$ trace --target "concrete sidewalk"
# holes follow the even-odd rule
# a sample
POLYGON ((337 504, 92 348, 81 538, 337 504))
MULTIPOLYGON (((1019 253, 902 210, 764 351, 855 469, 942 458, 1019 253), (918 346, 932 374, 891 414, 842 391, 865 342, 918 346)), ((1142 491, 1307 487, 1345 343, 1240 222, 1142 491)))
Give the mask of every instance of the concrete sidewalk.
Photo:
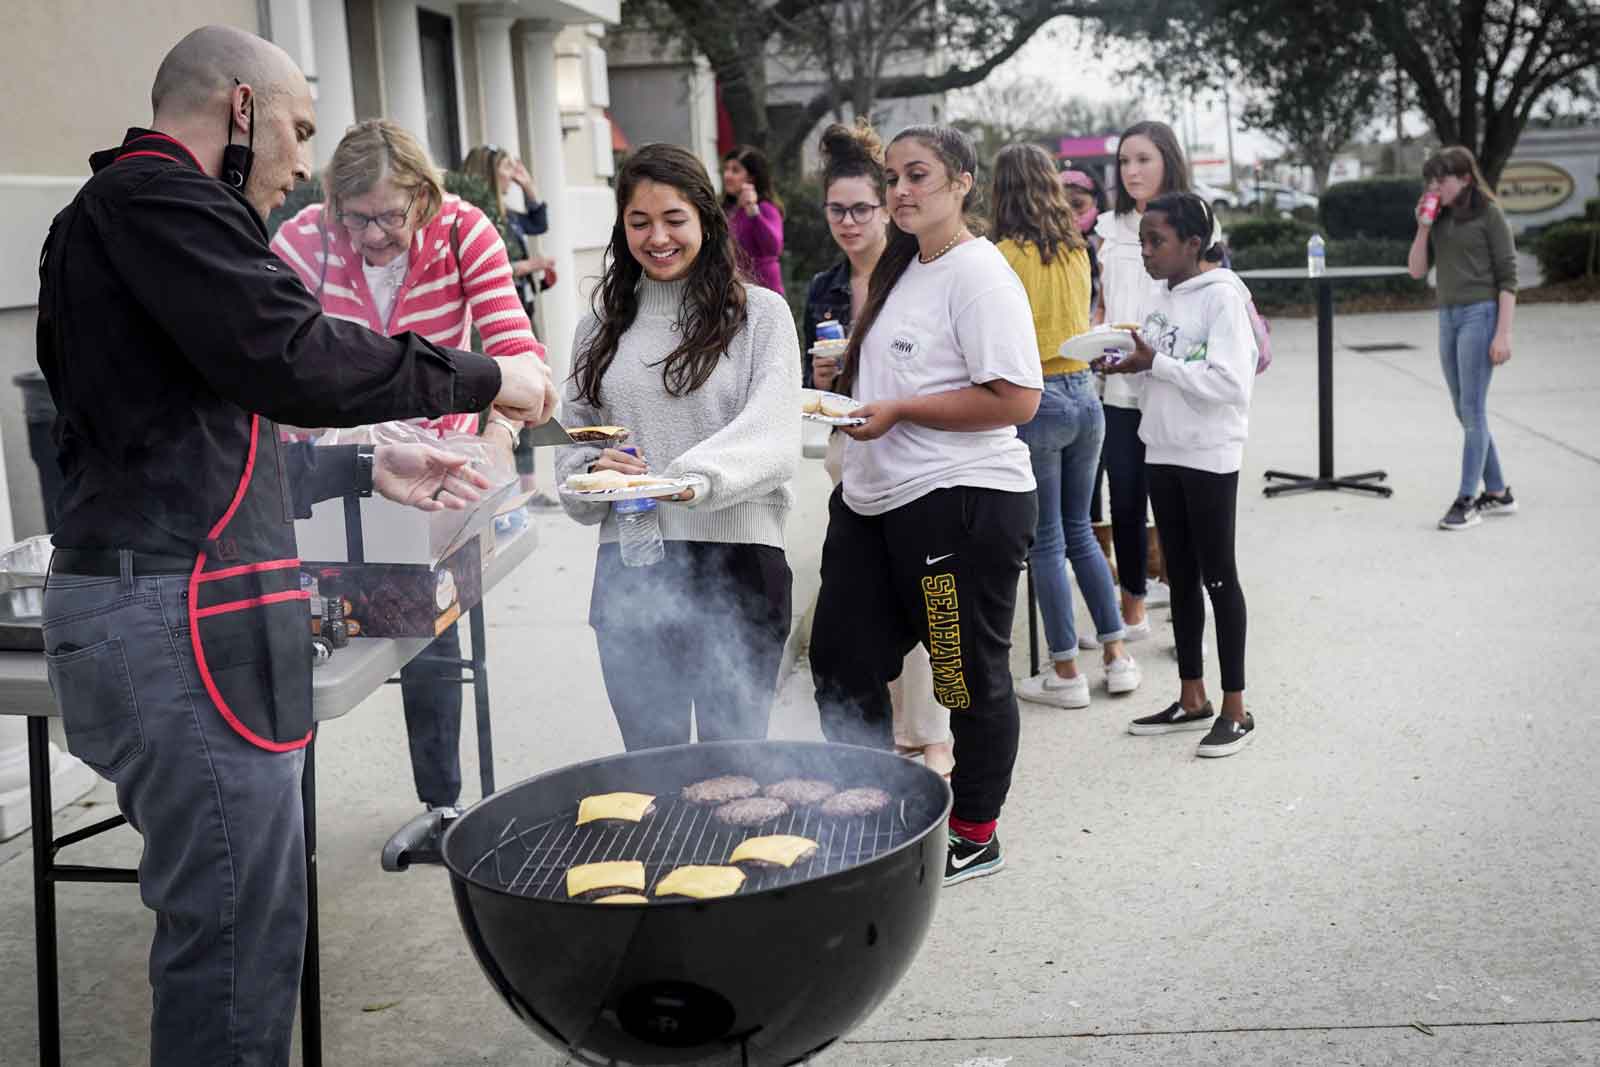
MULTIPOLYGON (((1240 559, 1251 618, 1249 703, 1260 725, 1254 746, 1226 761, 1194 760, 1195 735, 1134 739, 1122 726, 1177 695, 1164 611, 1154 639, 1134 648, 1146 671, 1141 691, 1075 713, 1023 705, 1023 746, 1003 828, 1008 870, 950 890, 915 965, 875 1015, 821 1062, 850 1067, 1045 1067, 1060 1064, 1568 1064, 1600 1061, 1600 853, 1600 715, 1589 690, 1600 669, 1600 454, 1599 307, 1542 305, 1518 310, 1515 356, 1491 390, 1492 428, 1523 513, 1451 535, 1433 528, 1455 491, 1460 439, 1439 374, 1433 313, 1348 316, 1337 321, 1337 470, 1389 469, 1393 499, 1322 493, 1268 501, 1259 495, 1262 469, 1315 469, 1314 324, 1300 319, 1275 322, 1275 366, 1258 381, 1240 500, 1240 559), (1345 347, 1370 342, 1413 346, 1368 356, 1345 347)), ((330 1065, 560 1065, 493 995, 464 945, 442 870, 383 875, 376 862, 383 839, 414 812, 397 691, 387 689, 321 734, 319 768, 325 1048, 330 1065)), ((619 749, 586 619, 594 531, 541 514, 541 551, 493 597, 489 613, 497 769, 501 783, 619 749)), ((59 889, 67 1064, 142 1064, 149 996, 143 968, 151 923, 131 886, 68 886, 59 889)), ((0 871, 0 1063, 28 1064, 34 1051, 32 914, 25 838, 4 845, 0 871)), ((796 486, 804 501, 789 530, 799 612, 813 589, 828 480, 812 461, 796 486)), ((787 678, 773 719, 775 736, 818 737, 804 662, 787 678)), ((76 862, 134 862, 139 839, 126 829, 73 849, 76 862)), ((1019 617, 1014 665, 1026 672, 1026 621, 1019 617)), ((80 820, 109 813, 103 788, 80 820)))

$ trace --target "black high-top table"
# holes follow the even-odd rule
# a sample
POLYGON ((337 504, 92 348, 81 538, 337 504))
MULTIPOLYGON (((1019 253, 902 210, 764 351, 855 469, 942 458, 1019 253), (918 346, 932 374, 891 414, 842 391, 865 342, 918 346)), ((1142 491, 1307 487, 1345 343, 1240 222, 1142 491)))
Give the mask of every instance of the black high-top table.
POLYGON ((1328 268, 1323 275, 1312 277, 1303 269, 1289 268, 1240 271, 1238 276, 1248 283, 1253 280, 1300 281, 1313 285, 1316 291, 1318 368, 1318 471, 1315 476, 1268 469, 1263 476, 1269 481, 1278 480, 1286 484, 1265 486, 1264 492, 1269 498, 1286 493, 1346 489, 1366 492, 1385 497, 1392 495, 1391 487, 1372 483, 1386 481, 1388 472, 1379 470, 1341 476, 1334 473, 1333 413, 1333 286, 1340 281, 1393 276, 1408 273, 1405 267, 1354 266, 1328 268))

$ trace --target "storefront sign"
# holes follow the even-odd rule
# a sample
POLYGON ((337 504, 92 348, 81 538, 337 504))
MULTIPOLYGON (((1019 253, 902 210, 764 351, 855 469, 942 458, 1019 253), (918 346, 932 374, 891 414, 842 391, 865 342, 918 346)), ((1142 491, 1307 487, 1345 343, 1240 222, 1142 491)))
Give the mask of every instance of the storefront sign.
POLYGON ((1541 161, 1511 161, 1503 170, 1496 190, 1502 209, 1509 214, 1526 214, 1547 211, 1559 206, 1572 197, 1576 187, 1573 177, 1564 169, 1552 163, 1541 161))

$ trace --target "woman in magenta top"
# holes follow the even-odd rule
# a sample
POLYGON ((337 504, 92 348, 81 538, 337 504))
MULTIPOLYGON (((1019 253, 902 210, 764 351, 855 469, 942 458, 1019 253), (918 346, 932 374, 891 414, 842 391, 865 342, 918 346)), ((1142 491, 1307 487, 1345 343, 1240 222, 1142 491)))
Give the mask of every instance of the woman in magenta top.
POLYGON ((735 240, 745 260, 744 264, 751 278, 758 284, 782 294, 784 290, 779 259, 783 248, 783 206, 773 187, 770 165, 762 152, 752 147, 742 146, 725 154, 723 162, 724 208, 735 240))

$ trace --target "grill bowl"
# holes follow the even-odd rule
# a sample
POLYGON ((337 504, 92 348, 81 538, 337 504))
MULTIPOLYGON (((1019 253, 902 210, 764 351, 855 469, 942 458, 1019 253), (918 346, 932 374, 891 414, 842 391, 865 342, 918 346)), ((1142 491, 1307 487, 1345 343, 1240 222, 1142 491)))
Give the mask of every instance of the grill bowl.
MULTIPOLYGON (((872 1012, 910 965, 931 921, 943 872, 950 793, 944 779, 926 768, 879 750, 821 743, 765 741, 707 743, 636 752, 561 768, 498 792, 467 811, 446 832, 441 845, 461 923, 479 963, 512 1010, 543 1038, 587 1064, 655 1064, 748 1067, 798 1063, 833 1043, 872 1012), (622 830, 579 842, 575 854, 539 835, 566 830, 581 796, 610 791, 652 792, 663 806, 691 781, 737 772, 767 783, 789 777, 819 777, 847 786, 877 785, 896 799, 886 818, 817 823, 801 812, 791 828, 819 840, 819 855, 804 871, 754 877, 733 898, 610 906, 568 900, 556 887, 567 863, 599 858, 645 858, 650 884, 678 862, 718 862, 745 836, 791 830, 790 823, 745 832, 707 825, 693 842, 662 825, 654 840, 622 830), (496 851, 511 853, 496 865, 496 851)), ((686 815, 675 804, 645 822, 686 815)))

